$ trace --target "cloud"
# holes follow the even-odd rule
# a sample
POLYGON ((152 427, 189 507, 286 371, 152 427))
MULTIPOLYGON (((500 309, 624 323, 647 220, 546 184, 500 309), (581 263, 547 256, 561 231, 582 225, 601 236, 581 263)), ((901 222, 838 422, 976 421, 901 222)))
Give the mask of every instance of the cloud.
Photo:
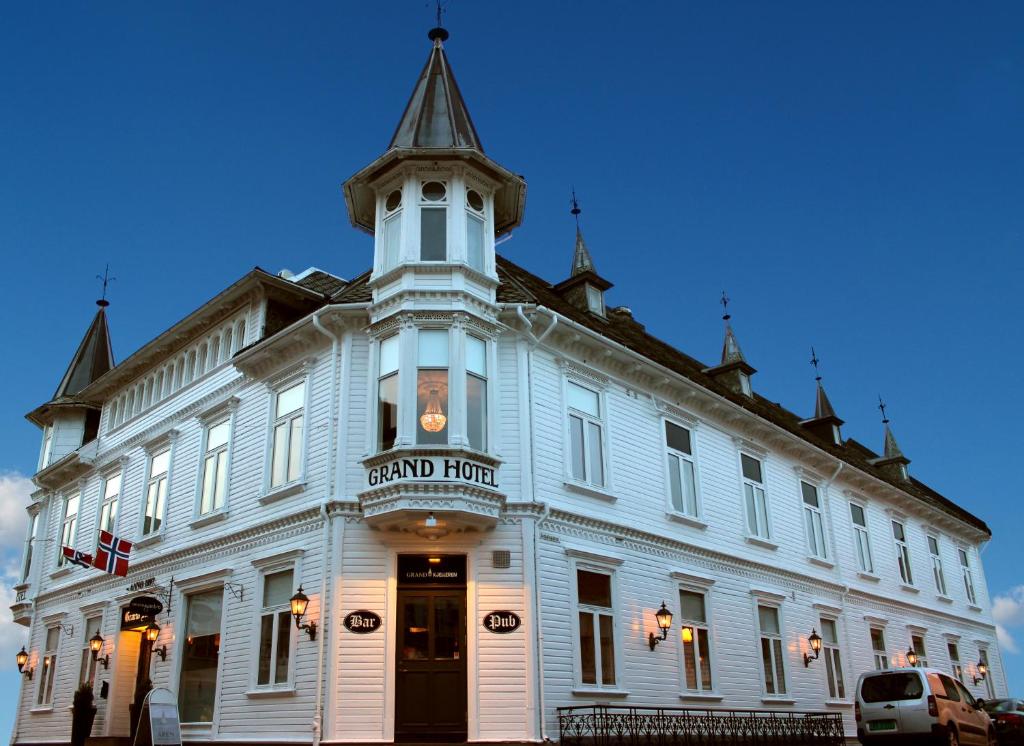
POLYGON ((1006 652, 1012 654, 1020 653, 1020 649, 1009 628, 1024 626, 1024 585, 1019 585, 1004 593, 996 595, 993 599, 992 610, 993 618, 996 624, 997 637, 1001 647, 1006 652))
POLYGON ((15 595, 12 586, 20 581, 22 555, 27 527, 27 515, 25 509, 34 486, 28 478, 16 472, 0 473, 0 661, 10 660, 21 646, 27 641, 28 628, 13 623, 9 606, 14 603, 15 595))

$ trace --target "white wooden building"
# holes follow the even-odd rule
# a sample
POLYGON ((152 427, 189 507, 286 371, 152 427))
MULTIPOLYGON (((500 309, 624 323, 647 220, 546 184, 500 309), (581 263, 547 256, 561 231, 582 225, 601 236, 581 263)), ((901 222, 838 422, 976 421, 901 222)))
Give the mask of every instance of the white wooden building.
POLYGON ((647 334, 627 308, 605 308, 606 289, 578 230, 570 278, 550 284, 495 253, 495 239, 521 223, 526 182, 485 155, 435 30, 430 55, 387 151, 346 182, 344 192, 352 224, 376 236, 372 270, 348 281, 317 269, 277 276, 253 270, 119 364, 111 359, 105 307, 101 307, 53 399, 28 415, 44 433, 15 619, 31 628, 13 743, 61 743, 69 740, 72 693, 89 679, 101 693, 93 735, 126 744, 132 700, 146 678, 177 693, 184 739, 229 742, 535 741, 558 737, 555 707, 595 703, 840 712, 853 733, 853 685, 863 670, 906 663, 912 645, 921 663, 950 669, 979 697, 1007 694, 979 550, 992 536, 982 521, 911 476, 887 424, 881 456, 843 435, 819 380, 813 416, 803 418, 761 397, 727 319, 721 363, 709 367, 647 334), (127 578, 61 561, 63 544, 93 554, 100 528, 134 542, 127 578), (667 638, 651 646, 661 603, 675 614, 667 638), (299 630, 289 614, 289 600, 301 587, 309 602, 299 630), (159 599, 162 610, 151 618, 130 603, 139 596, 159 599), (824 638, 820 657, 804 665, 812 630, 824 638), (97 662, 88 649, 95 634, 103 639, 97 662), (153 643, 144 636, 150 621, 160 628, 153 643))

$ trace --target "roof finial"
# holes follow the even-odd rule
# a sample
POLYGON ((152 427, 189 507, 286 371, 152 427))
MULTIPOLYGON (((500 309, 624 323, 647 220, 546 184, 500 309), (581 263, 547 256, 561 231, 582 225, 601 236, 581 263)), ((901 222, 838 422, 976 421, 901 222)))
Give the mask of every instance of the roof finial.
POLYGON ((881 396, 879 394, 878 398, 879 402, 878 408, 880 409, 882 416, 882 424, 888 425, 890 421, 887 417, 886 412, 886 406, 881 396))
POLYGON ((96 305, 102 308, 109 306, 109 301, 106 300, 106 295, 109 283, 117 279, 116 277, 109 277, 109 264, 105 264, 104 276, 96 275, 96 279, 102 281, 102 298, 96 301, 96 305))
POLYGON ((820 360, 817 358, 815 350, 813 346, 811 348, 812 353, 812 357, 810 362, 814 368, 815 372, 815 380, 820 383, 822 376, 820 375, 819 364, 820 360))
POLYGON ((571 276, 574 277, 585 272, 596 272, 592 258, 583 238, 579 223, 579 215, 581 211, 578 200, 575 193, 574 187, 571 188, 570 213, 573 215, 576 222, 576 240, 572 267, 571 276))
POLYGON ((574 217, 576 222, 577 230, 579 230, 579 216, 581 211, 575 192, 574 187, 571 187, 571 213, 574 217))
POLYGON ((728 312, 728 305, 730 300, 723 289, 720 301, 719 301, 723 307, 723 314, 722 319, 727 323, 731 319, 731 315, 728 312))
POLYGON ((449 34, 447 30, 442 27, 442 14, 444 11, 442 5, 441 0, 436 0, 436 26, 428 32, 428 38, 438 46, 449 38, 449 34))

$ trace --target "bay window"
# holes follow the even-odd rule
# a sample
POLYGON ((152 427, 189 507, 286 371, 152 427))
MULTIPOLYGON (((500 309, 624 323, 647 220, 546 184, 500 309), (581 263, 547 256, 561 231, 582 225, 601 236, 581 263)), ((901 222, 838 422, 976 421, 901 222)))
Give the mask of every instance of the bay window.
POLYGON ((683 661, 684 688, 690 692, 710 692, 713 688, 709 627, 706 610, 706 593, 680 589, 680 609, 679 614, 683 661))
POLYGON ((907 543, 904 524, 899 521, 893 520, 892 527, 897 555, 899 573, 901 581, 907 585, 913 585, 913 578, 909 552, 909 548, 907 543))
POLYGON ((940 596, 946 596, 947 592, 942 561, 937 537, 928 534, 927 540, 932 563, 933 575, 936 591, 940 596))
POLYGON ((448 442, 448 419, 449 399, 448 395, 449 333, 447 329, 421 329, 418 334, 417 361, 417 395, 416 444, 444 444, 448 442))
POLYGON ((786 694, 786 688, 784 654, 779 614, 779 609, 774 606, 759 604, 757 608, 760 636, 761 660, 765 694, 773 696, 786 694))
POLYGON ((180 642, 181 652, 181 665, 178 691, 180 719, 182 723, 212 723, 217 693, 219 653, 221 641, 220 631, 223 600, 223 588, 192 594, 187 597, 185 633, 180 642))
POLYGON ((567 381, 566 386, 568 414, 570 461, 570 473, 573 479, 599 487, 605 487, 605 478, 602 437, 603 422, 600 395, 595 391, 572 381, 567 381))
POLYGON ((669 495, 673 511, 696 519, 698 513, 697 495, 692 445, 691 431, 672 422, 665 421, 665 439, 667 454, 669 477, 669 495))
POLYGON ((272 434, 271 472, 270 485, 271 489, 298 481, 302 475, 303 440, 306 382, 302 380, 278 391, 275 395, 272 434))
POLYGON ((466 379, 466 401, 467 437, 469 446, 479 451, 485 451, 487 447, 487 348, 485 340, 467 334, 465 351, 466 379))
POLYGON ((845 699, 845 688, 837 630, 837 622, 833 619, 822 617, 820 621, 822 642, 821 655, 825 660, 825 665, 830 699, 845 699))
POLYGON ((165 448, 150 457, 149 466, 149 476, 147 482, 142 531, 143 536, 155 534, 161 529, 165 515, 169 468, 170 464, 170 448, 165 448))
POLYGON ((614 687, 616 683, 616 665, 611 577, 609 573, 581 569, 577 569, 577 598, 579 662, 580 684, 598 687, 614 687))
POLYGON ((766 540, 770 538, 766 498, 764 488, 762 462, 758 459, 743 453, 741 453, 741 466, 745 507, 748 533, 750 536, 766 540))
POLYGON ((854 532, 854 541, 859 570, 866 573, 873 573, 873 561, 871 553, 865 510, 862 506, 855 503, 850 503, 851 516, 854 532))
POLYGON ((400 257, 402 218, 402 189, 394 189, 388 193, 384 200, 382 235, 381 241, 382 249, 382 270, 387 271, 398 265, 400 257))
POLYGON ((277 686, 289 684, 290 679, 290 671, 292 624, 289 601, 293 593, 293 571, 290 569, 263 575, 259 636, 259 647, 257 663, 257 686, 277 686))
POLYGON ((395 445, 398 429, 398 380, 399 358, 399 338, 397 334, 380 341, 378 357, 378 396, 377 427, 377 451, 389 450, 395 445))
POLYGON ((60 544, 57 548, 57 567, 62 567, 69 562, 63 554, 63 547, 69 547, 74 548, 77 537, 78 519, 78 514, 80 499, 79 493, 75 493, 66 497, 64 501, 60 544))
POLYGON ((485 253, 485 202, 480 193, 472 189, 467 189, 466 194, 466 232, 467 262, 471 268, 483 273, 485 269, 484 257, 485 253))
POLYGON ((204 434, 205 445, 199 491, 199 515, 206 515, 223 509, 227 491, 228 465, 228 455, 230 436, 230 419, 226 418, 208 426, 204 434))
POLYGON ((420 206, 420 261, 445 261, 447 257, 447 212, 448 190, 445 182, 433 180, 421 183, 420 206))
POLYGON ((811 556, 826 560, 827 554, 823 518, 818 489, 805 481, 800 481, 801 488, 806 538, 808 550, 811 556))

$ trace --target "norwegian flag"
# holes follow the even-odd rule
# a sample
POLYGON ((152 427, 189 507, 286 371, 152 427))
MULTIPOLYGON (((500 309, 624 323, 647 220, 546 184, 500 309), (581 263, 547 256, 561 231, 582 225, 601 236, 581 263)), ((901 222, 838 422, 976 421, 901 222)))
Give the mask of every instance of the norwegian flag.
POLYGON ((93 566, 112 574, 123 577, 127 575, 129 564, 129 555, 133 544, 129 541, 117 538, 109 532, 101 530, 99 534, 99 540, 93 566))
POLYGON ((79 551, 70 547, 62 546, 62 555, 67 562, 84 567, 93 567, 93 557, 87 553, 79 551))

